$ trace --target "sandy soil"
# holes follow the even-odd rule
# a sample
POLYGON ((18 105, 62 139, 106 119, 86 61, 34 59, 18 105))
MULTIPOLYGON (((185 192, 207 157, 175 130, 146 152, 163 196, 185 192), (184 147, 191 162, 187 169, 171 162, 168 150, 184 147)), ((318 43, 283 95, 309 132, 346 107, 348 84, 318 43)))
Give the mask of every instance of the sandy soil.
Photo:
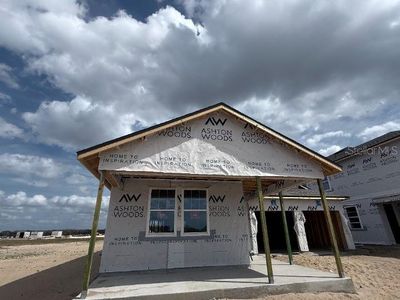
MULTIPOLYGON (((52 242, 40 243, 42 242, 14 243, 0 241, 0 299, 70 299, 79 293, 81 289, 83 271, 88 243, 87 241, 52 242)), ((276 296, 269 296, 264 299, 392 299, 400 299, 400 246, 383 247, 376 246, 363 248, 355 251, 344 253, 342 259, 346 275, 352 277, 358 294, 332 293, 320 293, 288 294, 276 296)), ((334 257, 326 253, 312 254, 314 253, 294 255, 294 263, 307 266, 327 271, 336 272, 334 257)), ((93 277, 97 273, 100 256, 98 252, 94 258, 93 277)), ((102 240, 96 242, 96 252, 102 249, 102 240)), ((286 256, 277 256, 276 259, 286 260, 286 256)))
MULTIPOLYGON (((0 299, 39 299, 43 300, 64 299, 70 299, 81 291, 83 270, 86 261, 85 258, 88 248, 88 241, 73 241, 63 242, 58 240, 56 241, 47 241, 44 243, 38 243, 38 241, 24 242, 19 243, 7 241, 0 241, 0 299)), ((97 273, 99 262, 99 251, 102 249, 103 241, 101 240, 96 242, 93 270, 92 277, 97 273)))
MULTIPOLYGON (((400 299, 400 245, 395 246, 371 246, 365 247, 352 251, 342 253, 342 261, 346 276, 351 277, 358 294, 335 293, 303 294, 289 294, 282 296, 269 296, 264 299, 357 299, 400 299)), ((336 272, 336 265, 334 257, 326 252, 325 254, 308 253, 302 254, 294 255, 294 263, 300 265, 306 266, 325 271, 336 272)), ((288 257, 282 256, 278 256, 274 258, 286 261, 288 257)))

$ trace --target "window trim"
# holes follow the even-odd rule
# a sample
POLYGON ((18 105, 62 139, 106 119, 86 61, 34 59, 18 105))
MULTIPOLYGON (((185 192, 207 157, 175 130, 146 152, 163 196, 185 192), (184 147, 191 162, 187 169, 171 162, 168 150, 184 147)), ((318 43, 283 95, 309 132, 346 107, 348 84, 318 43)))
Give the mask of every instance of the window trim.
POLYGON ((323 185, 325 180, 326 184, 327 182, 328 188, 329 189, 325 189, 324 185, 323 188, 324 186, 324 191, 327 192, 332 192, 333 190, 331 182, 329 176, 325 176, 325 177, 322 181, 323 185))
POLYGON ((348 219, 350 227, 349 225, 351 231, 358 231, 363 230, 365 229, 361 219, 360 216, 357 206, 358 205, 352 204, 354 205, 344 205, 343 208, 344 212, 345 210, 347 221, 348 219), (359 228, 352 228, 351 222, 350 220, 350 216, 349 218, 348 213, 346 209, 350 207, 354 207, 357 214, 358 220, 361 227, 359 228))
MULTIPOLYGON (((147 219, 146 222, 146 237, 176 237, 177 235, 177 216, 178 218, 177 211, 177 204, 178 206, 177 199, 177 189, 175 188, 152 187, 151 187, 149 190, 148 199, 147 219), (155 190, 173 190, 175 191, 175 195, 174 218, 174 232, 168 233, 151 233, 149 230, 149 225, 151 209, 151 199, 152 191, 155 190)), ((167 211, 172 211, 172 209, 171 209, 167 211)))
MULTIPOLYGON (((209 206, 208 195, 209 197, 208 189, 206 188, 182 188, 182 212, 181 217, 182 215, 181 222, 181 236, 210 236, 210 227, 209 206), (184 229, 184 221, 185 221, 184 217, 185 209, 184 205, 185 201, 184 194, 185 190, 201 190, 206 191, 206 206, 207 228, 207 232, 185 232, 184 229)), ((195 209, 193 210, 192 211, 203 211, 205 210, 195 209)), ((187 211, 191 211, 191 210, 188 209, 187 211)))

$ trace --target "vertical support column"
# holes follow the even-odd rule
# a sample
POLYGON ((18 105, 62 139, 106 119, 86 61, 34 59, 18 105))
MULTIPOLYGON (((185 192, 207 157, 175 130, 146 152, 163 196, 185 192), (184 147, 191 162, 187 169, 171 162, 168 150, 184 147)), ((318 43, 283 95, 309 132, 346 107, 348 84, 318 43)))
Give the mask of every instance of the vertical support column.
POLYGON ((100 178, 97 196, 94 213, 93 218, 91 233, 91 237, 90 239, 88 251, 87 260, 84 273, 83 281, 83 285, 82 298, 86 297, 89 285, 90 280, 91 270, 93 260, 93 256, 96 239, 99 218, 102 199, 103 192, 105 183, 103 171, 100 171, 100 178))
POLYGON ((257 193, 259 202, 260 212, 261 223, 263 238, 265 253, 267 269, 269 283, 271 284, 275 283, 274 282, 271 257, 269 242, 268 232, 265 214, 264 201, 264 197, 261 184, 261 179, 257 175, 256 179, 257 189, 257 193))
POLYGON ((317 181, 320 194, 323 206, 325 218, 326 220, 329 234, 331 243, 333 250, 337 267, 338 273, 341 278, 345 277, 343 267, 341 262, 339 250, 331 217, 330 212, 326 198, 325 192, 322 183, 321 179, 318 179, 317 181))
POLYGON ((291 266, 293 263, 292 250, 290 240, 287 222, 285 211, 285 209, 283 199, 282 192, 279 192, 279 198, 281 210, 282 219, 284 230, 285 239, 286 243, 287 251, 288 255, 289 263, 291 266))

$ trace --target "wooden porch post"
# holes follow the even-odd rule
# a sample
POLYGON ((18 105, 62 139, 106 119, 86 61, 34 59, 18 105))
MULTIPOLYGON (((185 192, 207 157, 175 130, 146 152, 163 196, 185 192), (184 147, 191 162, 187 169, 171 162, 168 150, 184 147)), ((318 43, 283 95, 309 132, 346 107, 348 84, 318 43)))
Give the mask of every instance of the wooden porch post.
POLYGON ((91 233, 91 237, 90 239, 88 251, 87 260, 84 273, 83 281, 83 285, 82 298, 86 297, 89 285, 94 250, 96 239, 98 224, 103 192, 105 183, 103 171, 100 171, 100 177, 97 196, 93 218, 91 233))
POLYGON ((329 235, 335 258, 336 263, 339 276, 339 277, 344 278, 345 276, 343 268, 340 257, 338 246, 334 229, 332 222, 331 216, 326 197, 325 193, 321 179, 317 179, 318 186, 323 206, 325 218, 326 219, 329 235))
POLYGON ((289 234, 285 210, 283 199, 282 192, 279 192, 279 197, 281 210, 282 220, 283 222, 284 232, 286 244, 288 254, 289 264, 292 265, 293 263, 292 251, 289 234))
POLYGON ((259 203, 260 211, 261 223, 263 238, 265 253, 267 269, 269 283, 272 284, 274 283, 272 264, 270 252, 270 250, 268 232, 265 214, 264 201, 264 197, 261 184, 261 179, 257 175, 256 180, 257 188, 257 192, 259 203))

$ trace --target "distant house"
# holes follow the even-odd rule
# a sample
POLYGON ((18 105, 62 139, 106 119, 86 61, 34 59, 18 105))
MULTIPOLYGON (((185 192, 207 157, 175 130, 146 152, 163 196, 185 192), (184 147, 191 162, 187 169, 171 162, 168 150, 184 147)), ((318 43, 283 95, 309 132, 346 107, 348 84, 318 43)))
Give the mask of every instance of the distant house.
POLYGON ((328 177, 326 181, 326 189, 336 194, 351 196, 348 200, 343 203, 343 209, 349 220, 352 233, 355 242, 369 244, 391 244, 400 243, 400 131, 393 131, 353 148, 348 147, 330 156, 331 160, 342 166, 343 172, 328 177))

